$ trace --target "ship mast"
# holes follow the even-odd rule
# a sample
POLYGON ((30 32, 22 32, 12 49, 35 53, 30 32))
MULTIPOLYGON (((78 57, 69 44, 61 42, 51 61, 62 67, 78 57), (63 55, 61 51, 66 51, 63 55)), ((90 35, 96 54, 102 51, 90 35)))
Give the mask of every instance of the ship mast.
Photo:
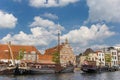
POLYGON ((58 23, 58 51, 60 54, 60 25, 58 23))
POLYGON ((60 30, 58 30, 58 52, 60 52, 60 30))
POLYGON ((60 25, 58 24, 57 28, 58 26, 58 48, 59 60, 59 64, 60 62, 60 25))
POLYGON ((10 53, 12 60, 12 65, 15 66, 15 61, 13 55, 13 53, 11 47, 11 42, 6 43, 8 44, 8 47, 10 51, 10 53))

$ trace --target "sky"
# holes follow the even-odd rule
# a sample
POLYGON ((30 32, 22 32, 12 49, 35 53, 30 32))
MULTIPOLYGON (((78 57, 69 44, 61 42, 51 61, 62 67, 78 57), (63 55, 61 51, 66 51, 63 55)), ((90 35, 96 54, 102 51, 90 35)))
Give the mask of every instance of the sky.
POLYGON ((115 46, 120 46, 120 26, 119 28, 120 22, 120 0, 0 0, 0 44, 6 44, 7 42, 11 41, 12 44, 25 45, 31 45, 36 46, 38 50, 39 49, 41 53, 44 53, 44 50, 53 47, 57 45, 57 36, 59 29, 60 31, 60 39, 61 43, 65 41, 66 37, 68 39, 69 43, 73 49, 73 50, 76 55, 82 52, 87 48, 91 48, 95 50, 101 49, 106 47, 115 46))

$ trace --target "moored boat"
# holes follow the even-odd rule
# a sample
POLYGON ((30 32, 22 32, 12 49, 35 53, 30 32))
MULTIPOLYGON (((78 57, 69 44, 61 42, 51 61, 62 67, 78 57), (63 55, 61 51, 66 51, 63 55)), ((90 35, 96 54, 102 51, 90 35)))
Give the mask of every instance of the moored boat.
POLYGON ((97 70, 99 69, 95 66, 89 65, 82 65, 81 69, 83 72, 92 73, 99 71, 97 70))
POLYGON ((83 72, 92 73, 97 72, 98 71, 98 67, 96 66, 96 62, 94 61, 85 61, 83 65, 82 64, 81 69, 83 72))
POLYGON ((42 74, 55 73, 55 66, 56 68, 55 64, 51 64, 47 63, 48 64, 44 63, 27 63, 27 64, 29 67, 29 69, 31 73, 29 74, 42 74))
POLYGON ((0 70, 0 75, 10 75, 14 74, 15 68, 16 67, 7 67, 2 70, 0 70))

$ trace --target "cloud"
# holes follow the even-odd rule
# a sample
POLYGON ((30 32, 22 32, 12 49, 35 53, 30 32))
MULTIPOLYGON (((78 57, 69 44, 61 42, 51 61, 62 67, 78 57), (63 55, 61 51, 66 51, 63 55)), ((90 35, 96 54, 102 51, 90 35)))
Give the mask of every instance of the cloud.
MULTIPOLYGON (((58 28, 57 30, 58 25, 56 24, 52 21, 45 19, 42 18, 38 16, 36 16, 35 18, 34 16, 34 20, 30 25, 30 32, 32 32, 28 34, 22 31, 21 30, 18 34, 10 35, 12 34, 8 34, 0 40, 1 43, 5 43, 9 41, 12 41, 13 44, 21 44, 26 45, 24 44, 28 45, 41 46, 48 46, 51 42, 56 40, 57 38, 57 32, 58 28)), ((63 26, 59 25, 60 26, 58 27, 64 28, 63 26)))
POLYGON ((29 2, 30 6, 37 7, 35 8, 46 7, 60 7, 65 6, 71 3, 75 3, 81 0, 29 0, 29 2))
POLYGON ((110 22, 114 22, 117 23, 115 22, 119 23, 120 21, 120 17, 119 19, 120 13, 120 7, 119 3, 120 5, 120 0, 87 0, 87 4, 89 8, 89 15, 88 22, 96 22, 101 21, 110 22))
POLYGON ((54 14, 49 13, 45 13, 44 15, 43 13, 43 17, 44 17, 55 20, 58 19, 58 16, 54 14))
POLYGON ((104 48, 111 47, 109 45, 103 44, 93 44, 95 45, 91 45, 90 48, 93 48, 95 50, 102 50, 104 48))
POLYGON ((0 10, 0 28, 14 28, 16 26, 17 22, 17 18, 12 14, 10 14, 0 10))
POLYGON ((115 46, 120 47, 120 43, 116 44, 115 45, 115 46))
MULTIPOLYGON (((38 16, 36 16, 35 18, 34 16, 34 20, 30 25, 30 32, 32 32, 28 34, 22 31, 21 30, 18 34, 10 35, 12 34, 8 34, 0 40, 1 43, 5 43, 9 41, 12 41, 13 44, 15 44, 30 45, 39 46, 45 49, 45 47, 46 47, 51 44, 51 42, 57 41, 57 26, 59 26, 52 21, 45 19, 42 18, 38 16), (46 23, 50 23, 48 24, 46 26, 46 23)), ((72 30, 70 31, 66 34, 61 35, 61 42, 67 38, 68 38, 69 42, 73 49, 75 53, 76 54, 77 54, 84 51, 86 48, 101 49, 103 47, 103 48, 107 46, 103 43, 105 45, 102 45, 102 44, 101 41, 116 34, 115 32, 111 31, 110 31, 108 26, 104 24, 103 25, 99 24, 95 24, 97 25, 91 25, 91 27, 89 28, 86 26, 82 26, 78 29, 72 30), (97 45, 100 43, 101 45, 97 45)), ((59 25, 61 28, 65 28, 63 26, 59 25)))
POLYGON ((104 48, 111 47, 109 45, 103 44, 94 44, 85 46, 78 45, 80 46, 74 46, 73 48, 75 53, 78 54, 83 53, 86 49, 90 48, 94 50, 94 51, 101 50, 104 48))
POLYGON ((1 41, 3 43, 5 43, 9 41, 12 41, 13 44, 19 44, 26 45, 24 44, 29 45, 37 45, 35 46, 42 45, 47 45, 47 41, 46 43, 44 39, 46 38, 41 37, 37 37, 33 35, 35 34, 27 34, 22 31, 19 32, 19 33, 12 36, 11 34, 7 34, 7 36, 3 37, 1 41))
POLYGON ((93 43, 98 42, 100 42, 107 38, 112 36, 115 35, 115 32, 110 31, 107 25, 103 24, 104 25, 98 24, 94 25, 90 25, 92 26, 89 28, 86 26, 81 26, 80 29, 71 30, 71 31, 66 34, 65 33, 62 37, 62 39, 68 38, 70 41, 70 43, 79 44, 85 46, 93 42, 93 43))
MULTIPOLYGON (((52 33, 56 33, 54 32, 58 30, 58 24, 56 24, 52 21, 47 19, 44 19, 38 16, 37 16, 35 17, 34 18, 34 22, 29 26, 32 27, 37 27, 37 26, 41 27, 41 26, 48 29, 53 30, 55 31, 52 33)), ((64 28, 64 27, 60 25, 59 26, 59 27, 62 31, 64 28)))

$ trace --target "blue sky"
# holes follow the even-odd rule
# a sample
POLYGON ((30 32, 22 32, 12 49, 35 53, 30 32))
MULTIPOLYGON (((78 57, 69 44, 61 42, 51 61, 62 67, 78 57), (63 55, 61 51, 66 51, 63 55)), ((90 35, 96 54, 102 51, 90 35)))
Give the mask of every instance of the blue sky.
POLYGON ((120 26, 119 28, 120 22, 120 17, 119 19, 120 13, 120 1, 118 0, 0 0, 0 33, 1 31, 0 38, 0 42, 1 44, 6 43, 11 40, 12 44, 15 44, 32 45, 36 46, 42 53, 45 49, 55 46, 57 43, 57 37, 58 27, 60 28, 61 32, 61 42, 63 42, 67 37, 69 41, 69 42, 73 49, 76 55, 82 52, 87 48, 99 49, 110 46, 119 46, 120 44, 120 30, 120 26))

